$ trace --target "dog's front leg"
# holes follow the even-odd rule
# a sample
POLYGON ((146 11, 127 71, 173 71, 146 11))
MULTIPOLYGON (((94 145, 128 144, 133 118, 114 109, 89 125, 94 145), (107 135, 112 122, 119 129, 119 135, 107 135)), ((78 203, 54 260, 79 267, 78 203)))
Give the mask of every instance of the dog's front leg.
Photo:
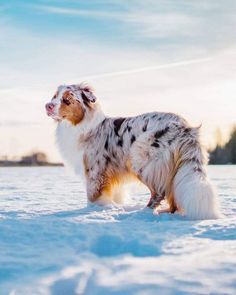
POLYGON ((94 179, 87 178, 87 198, 89 202, 98 204, 99 205, 104 205, 112 203, 112 195, 108 185, 107 185, 105 180, 103 176, 101 175, 94 179))

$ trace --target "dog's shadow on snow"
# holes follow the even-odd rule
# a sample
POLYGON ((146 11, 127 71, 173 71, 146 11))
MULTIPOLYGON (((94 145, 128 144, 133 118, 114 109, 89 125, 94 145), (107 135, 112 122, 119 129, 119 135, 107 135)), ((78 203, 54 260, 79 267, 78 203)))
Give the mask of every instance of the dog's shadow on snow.
POLYGON ((140 206, 126 206, 122 207, 114 206, 107 206, 103 207, 95 205, 91 205, 77 210, 60 212, 53 214, 53 218, 57 225, 57 228, 60 232, 61 223, 71 224, 69 228, 74 227, 72 240, 78 240, 78 253, 85 252, 89 252, 102 257, 113 256, 125 254, 130 254, 134 256, 157 256, 163 254, 162 245, 178 236, 178 238, 189 233, 189 227, 183 226, 179 223, 185 223, 185 218, 177 214, 168 214, 154 215, 151 209, 140 206))
POLYGON ((166 221, 186 221, 187 219, 177 213, 175 214, 164 213, 160 214, 155 214, 152 209, 138 205, 137 206, 131 205, 122 206, 114 205, 101 206, 92 204, 90 204, 82 208, 76 210, 66 211, 61 211, 53 214, 54 216, 64 218, 73 218, 78 221, 82 222, 90 223, 89 220, 93 223, 98 222, 111 222, 132 221, 132 220, 158 223, 166 221))
POLYGON ((195 233, 195 229, 196 221, 190 221, 178 214, 171 214, 165 213, 158 215, 153 214, 151 209, 140 206, 126 206, 122 207, 110 206, 102 207, 94 205, 89 206, 73 211, 59 212, 53 215, 58 221, 70 223, 74 226, 74 234, 78 237, 83 237, 83 241, 79 241, 78 245, 79 251, 85 252, 87 251, 99 256, 111 256, 125 254, 129 253, 135 256, 157 256, 163 254, 163 248, 165 244, 176 239, 180 239, 183 236, 191 235, 195 233))

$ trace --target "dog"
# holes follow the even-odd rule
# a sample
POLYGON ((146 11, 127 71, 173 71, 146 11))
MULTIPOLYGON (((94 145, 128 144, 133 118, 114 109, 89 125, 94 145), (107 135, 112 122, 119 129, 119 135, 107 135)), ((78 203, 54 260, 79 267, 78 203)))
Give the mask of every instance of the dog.
POLYGON ((172 113, 156 112, 148 113, 133 117, 125 117, 112 118, 105 116, 95 95, 94 89, 86 83, 59 86, 56 93, 46 107, 47 114, 57 122, 56 136, 59 150, 66 164, 72 167, 86 181, 87 197, 89 202, 104 204, 111 202, 119 203, 122 199, 122 184, 131 179, 137 179, 147 186, 150 191, 150 199, 147 206, 160 212, 168 212, 173 213, 177 211, 191 219, 214 219, 220 217, 217 195, 206 174, 207 154, 200 142, 199 135, 199 128, 192 128, 185 119, 178 115, 172 113), (160 203, 165 198, 169 206, 165 211, 158 210, 160 203))

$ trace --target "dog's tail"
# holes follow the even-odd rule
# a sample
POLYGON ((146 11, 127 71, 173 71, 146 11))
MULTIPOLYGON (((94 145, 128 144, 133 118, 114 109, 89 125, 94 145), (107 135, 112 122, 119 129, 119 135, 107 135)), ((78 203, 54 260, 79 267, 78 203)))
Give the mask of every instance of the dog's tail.
POLYGON ((203 148, 199 141, 199 132, 198 128, 192 128, 189 133, 189 140, 182 142, 179 149, 175 163, 176 163, 175 171, 172 183, 172 188, 175 201, 177 208, 183 211, 184 215, 191 219, 216 219, 221 217, 218 201, 218 197, 216 192, 206 175, 205 169, 205 165, 207 162, 207 154, 203 148))
POLYGON ((174 194, 176 204, 178 208, 182 208, 179 210, 182 210, 184 215, 191 219, 216 219, 221 217, 218 202, 217 194, 214 188, 207 178, 199 171, 193 172, 193 168, 191 164, 186 164, 181 167, 175 176, 173 184, 174 194))

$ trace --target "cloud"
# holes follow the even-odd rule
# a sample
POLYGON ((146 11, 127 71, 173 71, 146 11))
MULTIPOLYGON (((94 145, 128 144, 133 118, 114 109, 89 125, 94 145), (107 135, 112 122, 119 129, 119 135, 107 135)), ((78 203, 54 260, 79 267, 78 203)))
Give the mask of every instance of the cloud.
POLYGON ((178 62, 162 64, 158 65, 154 65, 152 66, 139 68, 121 71, 115 72, 104 73, 96 75, 87 76, 87 78, 85 75, 84 79, 96 79, 109 77, 120 76, 124 76, 134 74, 151 71, 161 70, 171 68, 186 66, 199 63, 204 63, 209 61, 213 58, 209 57, 207 58, 196 59, 190 60, 178 61, 178 62))
MULTIPOLYGON (((62 6, 42 5, 32 6, 37 10, 45 13, 62 15, 69 17, 86 18, 100 22, 108 21, 112 24, 117 23, 123 35, 130 35, 130 42, 145 39, 150 41, 159 40, 159 47, 164 42, 171 45, 182 44, 193 45, 213 49, 221 48, 231 44, 236 44, 232 37, 236 32, 236 21, 235 17, 236 3, 232 0, 213 2, 209 0, 197 4, 193 1, 182 0, 177 2, 175 1, 152 0, 144 1, 137 0, 125 1, 114 1, 109 1, 108 5, 98 5, 96 9, 77 7, 75 4, 72 8, 69 4, 67 7, 62 6)), ((158 44, 151 44, 158 48, 158 44)))
POLYGON ((169 13, 157 12, 153 13, 153 9, 138 9, 137 6, 134 10, 130 5, 129 9, 125 10, 113 11, 85 9, 69 8, 60 7, 56 6, 42 5, 34 5, 33 7, 37 10, 42 12, 62 15, 78 17, 82 17, 91 18, 95 19, 102 20, 106 19, 113 22, 118 22, 122 24, 131 25, 139 31, 143 37, 162 38, 168 38, 174 36, 183 36, 190 35, 194 30, 198 29, 199 23, 197 17, 179 12, 180 13, 167 12, 169 13))
POLYGON ((104 18, 115 19, 113 18, 120 20, 123 15, 124 14, 113 13, 115 12, 110 12, 95 10, 83 9, 67 8, 55 6, 45 5, 33 5, 32 7, 40 11, 49 13, 66 15, 71 16, 84 16, 94 18, 104 18))

